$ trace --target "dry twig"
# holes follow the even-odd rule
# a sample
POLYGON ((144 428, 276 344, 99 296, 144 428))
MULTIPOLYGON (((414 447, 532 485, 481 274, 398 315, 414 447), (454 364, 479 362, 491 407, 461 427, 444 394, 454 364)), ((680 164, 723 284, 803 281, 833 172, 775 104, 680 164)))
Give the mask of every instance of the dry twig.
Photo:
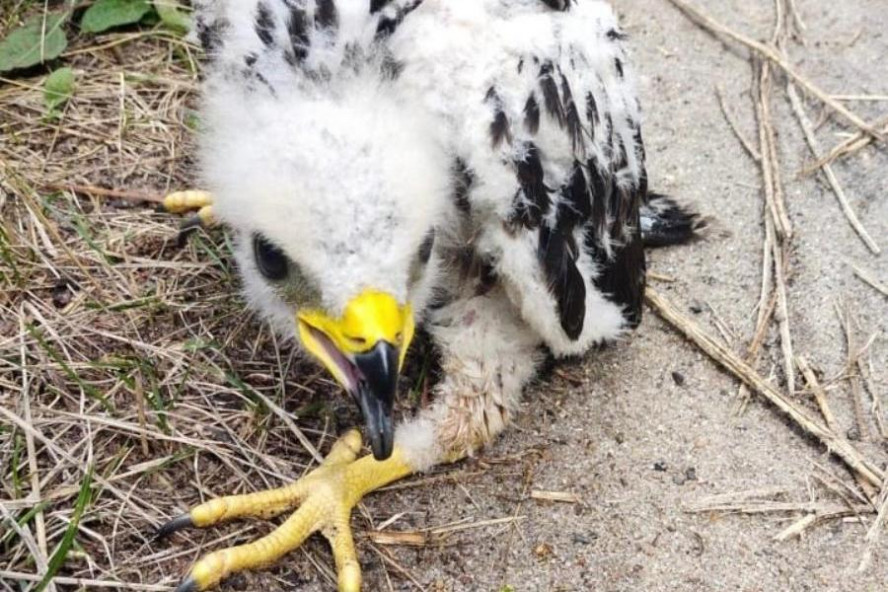
POLYGON ((836 455, 873 485, 880 487, 884 476, 883 471, 865 457, 847 440, 813 419, 803 410, 772 386, 733 352, 724 347, 706 333, 691 319, 682 313, 672 304, 653 289, 647 288, 644 300, 663 318, 720 365, 774 405, 802 429, 822 442, 828 450, 836 455))
MULTIPOLYGON (((777 320, 783 357, 785 379, 790 393, 795 391, 795 378, 793 362, 793 352, 786 285, 786 274, 788 255, 786 244, 792 236, 792 228, 786 210, 777 146, 770 108, 771 94, 770 66, 766 63, 761 65, 756 109, 759 120, 759 135, 762 157, 761 164, 767 209, 770 214, 765 220, 765 246, 771 246, 770 259, 773 263, 773 281, 776 298, 776 308, 773 315, 777 320)), ((763 296, 766 281, 770 274, 763 268, 763 296)), ((761 316, 760 310, 758 331, 768 319, 761 316)), ((767 256, 763 265, 769 264, 767 256)))
POLYGON ((858 347, 854 329, 851 310, 846 302, 844 306, 836 305, 836 312, 846 337, 847 361, 845 370, 851 389, 852 405, 859 434, 861 440, 867 441, 871 439, 870 427, 864 412, 863 395, 860 383, 860 378, 857 372, 857 361, 861 351, 858 347))
POLYGON ((851 265, 855 275, 864 282, 886 297, 888 297, 888 284, 885 284, 878 280, 872 272, 861 267, 855 264, 851 263, 851 265))
POLYGON ((693 22, 714 34, 721 35, 741 44, 769 61, 781 69, 810 94, 818 99, 862 131, 881 141, 885 140, 885 134, 863 120, 799 73, 773 48, 734 31, 706 15, 683 0, 668 0, 688 16, 693 22))
POLYGON ((542 501, 577 504, 583 502, 579 495, 570 492, 550 491, 533 490, 530 494, 531 499, 542 501))
POLYGON ((761 165, 764 182, 765 196, 767 205, 772 217, 778 237, 783 241, 792 237, 792 225, 787 215, 780 171, 779 157, 770 106, 771 100, 771 78, 769 65, 765 63, 761 67, 759 87, 759 95, 756 101, 757 114, 759 122, 759 131, 760 151, 762 156, 761 165))
MULTIPOLYGON (((828 162, 821 165, 822 170, 834 192, 845 216, 855 231, 870 250, 876 255, 880 254, 881 250, 862 224, 851 207, 850 203, 834 171, 828 162)), ((820 146, 815 134, 813 126, 805 111, 804 106, 794 86, 790 83, 787 87, 787 92, 811 151, 815 158, 819 159, 821 150, 820 146)))
MULTIPOLYGON (((84 578, 75 578, 69 577, 57 576, 53 578, 56 583, 67 586, 75 586, 79 588, 87 590, 96 589, 117 589, 130 590, 136 592, 170 592, 175 589, 171 586, 142 584, 131 582, 121 582, 109 580, 103 580, 84 578)), ((26 573, 8 570, 0 570, 0 578, 4 578, 10 580, 24 582, 39 582, 41 577, 26 573)))
POLYGON ((829 429, 837 434, 838 426, 835 417, 830 407, 824 390, 806 359, 801 356, 795 358, 795 362, 812 392, 823 417, 829 429))
POLYGON ((866 548, 858 569, 862 572, 867 570, 871 564, 874 551, 880 540, 888 517, 888 484, 884 484, 880 493, 877 505, 877 515, 866 535, 866 548))
MULTIPOLYGON (((834 147, 824 156, 813 165, 802 171, 802 175, 806 175, 810 174, 842 157, 848 156, 857 152, 873 143, 874 139, 872 136, 863 132, 858 132, 834 147)), ((878 120, 874 127, 880 130, 883 135, 888 135, 888 116, 878 120)))
POLYGON ((148 202, 162 204, 163 196, 151 193, 122 190, 108 189, 99 187, 84 185, 74 185, 54 183, 48 183, 43 188, 50 191, 64 191, 82 195, 120 199, 140 203, 148 202))
MULTIPOLYGON (((20 359, 22 406, 24 419, 30 426, 32 422, 30 380, 27 361, 25 335, 25 314, 20 312, 19 323, 21 340, 20 359)), ((40 499, 40 475, 37 460, 37 455, 34 436, 31 432, 26 432, 25 436, 31 485, 31 496, 40 499)), ((35 563, 45 569, 48 557, 48 550, 44 514, 42 510, 35 515, 35 525, 37 532, 37 551, 40 553, 34 556, 35 563)))
POLYGON ((762 158, 761 154, 752 144, 740 130, 731 112, 726 103, 723 91, 721 87, 716 84, 716 93, 719 103, 722 112, 733 133, 749 156, 757 163, 761 162, 762 158))

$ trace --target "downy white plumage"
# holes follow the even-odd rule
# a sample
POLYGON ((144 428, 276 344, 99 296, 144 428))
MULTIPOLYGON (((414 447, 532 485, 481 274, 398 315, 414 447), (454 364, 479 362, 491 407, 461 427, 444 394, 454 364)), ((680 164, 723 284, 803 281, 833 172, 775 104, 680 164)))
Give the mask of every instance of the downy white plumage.
POLYGON ((440 349, 444 375, 431 406, 398 427, 396 437, 417 470, 472 451, 502 430, 517 407, 523 386, 534 375, 542 346, 559 356, 583 353, 593 344, 618 337, 640 320, 644 273, 640 212, 646 228, 676 229, 673 242, 688 238, 694 221, 668 200, 648 196, 638 102, 619 26, 607 3, 589 0, 226 0, 198 4, 198 35, 211 57, 205 88, 201 147, 202 181, 215 197, 215 212, 236 234, 236 252, 248 301, 286 335, 294 332, 294 310, 319 306, 335 317, 363 289, 381 290, 409 303, 440 349), (287 256, 289 273, 284 279, 270 280, 256 266, 257 235, 287 256))
POLYGON ((487 443, 507 426, 546 349, 557 357, 582 354, 594 343, 619 337, 640 322, 645 276, 644 243, 663 245, 689 240, 698 225, 696 218, 663 196, 648 193, 640 109, 617 21, 607 4, 591 0, 221 0, 198 2, 195 32, 210 56, 204 95, 201 143, 202 182, 211 193, 185 192, 167 200, 176 210, 190 204, 212 212, 235 233, 235 250, 248 303, 328 368, 360 406, 373 455, 356 459, 362 437, 351 431, 335 444, 325 462, 300 480, 274 490, 208 500, 160 527, 160 537, 189 526, 207 527, 236 517, 273 516, 294 509, 292 516, 263 539, 210 553, 198 561, 176 592, 208 590, 231 573, 272 563, 318 531, 331 541, 340 592, 359 590, 362 579, 349 523, 350 510, 368 492, 440 462, 459 459, 487 443), (437 346, 442 372, 430 404, 392 428, 397 379, 417 323, 424 326, 437 346))

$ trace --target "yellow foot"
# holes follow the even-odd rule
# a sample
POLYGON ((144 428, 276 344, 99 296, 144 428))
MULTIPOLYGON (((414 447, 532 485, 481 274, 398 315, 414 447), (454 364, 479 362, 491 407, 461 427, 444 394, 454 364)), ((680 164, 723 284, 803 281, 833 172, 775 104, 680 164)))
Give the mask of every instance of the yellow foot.
POLYGON ((190 212, 195 212, 180 225, 179 242, 182 243, 192 231, 199 227, 208 228, 214 225, 216 221, 213 212, 213 198, 209 192, 195 190, 190 190, 171 193, 164 198, 162 205, 162 210, 176 214, 182 214, 190 212))
POLYGON ((353 429, 335 443, 322 465, 295 483, 278 489, 245 495, 218 498, 200 505, 163 526, 158 532, 159 539, 187 526, 206 527, 239 517, 272 517, 298 506, 297 510, 279 527, 268 535, 254 542, 213 552, 198 561, 176 592, 196 592, 210 589, 234 572, 267 566, 296 548, 312 533, 319 532, 330 542, 338 574, 339 592, 357 592, 361 587, 361 573, 350 528, 351 509, 369 492, 408 475, 411 470, 397 446, 389 459, 380 462, 368 456, 355 461, 361 446, 361 434, 353 429))

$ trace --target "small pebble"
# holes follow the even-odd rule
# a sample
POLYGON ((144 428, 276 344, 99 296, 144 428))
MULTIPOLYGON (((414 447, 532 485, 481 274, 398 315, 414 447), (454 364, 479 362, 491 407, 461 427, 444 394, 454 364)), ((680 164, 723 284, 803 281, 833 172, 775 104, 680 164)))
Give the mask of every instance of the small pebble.
POLYGON ((686 381, 685 377, 682 373, 677 371, 673 371, 671 375, 673 380, 676 385, 680 387, 684 385, 686 381))
POLYGON ((572 543, 577 544, 587 545, 592 544, 593 541, 598 539, 598 533, 591 533, 587 535, 578 533, 575 533, 572 537, 572 543))
POLYGON ((233 590, 246 590, 249 583, 247 578, 245 574, 241 573, 233 573, 226 581, 226 586, 230 586, 233 590))
POLYGON ((696 469, 693 467, 689 467, 684 473, 680 473, 673 476, 673 483, 679 486, 683 485, 690 481, 694 481, 697 480, 696 469))
POLYGON ((76 283, 66 278, 62 278, 54 285, 51 292, 53 305, 58 309, 66 307, 71 301, 75 292, 78 288, 76 283))
POLYGON ((860 441, 860 430, 856 427, 852 427, 847 431, 846 436, 848 440, 855 441, 860 441))

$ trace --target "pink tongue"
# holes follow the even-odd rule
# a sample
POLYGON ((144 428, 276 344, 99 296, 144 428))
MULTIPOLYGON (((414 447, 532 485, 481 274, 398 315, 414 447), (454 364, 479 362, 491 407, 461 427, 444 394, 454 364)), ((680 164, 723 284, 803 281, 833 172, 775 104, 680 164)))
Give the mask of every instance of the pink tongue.
POLYGON ((344 387, 351 392, 355 392, 358 387, 361 378, 359 370, 339 351, 328 337, 323 333, 311 327, 312 335, 321 343, 325 351, 344 374, 348 383, 344 387))

